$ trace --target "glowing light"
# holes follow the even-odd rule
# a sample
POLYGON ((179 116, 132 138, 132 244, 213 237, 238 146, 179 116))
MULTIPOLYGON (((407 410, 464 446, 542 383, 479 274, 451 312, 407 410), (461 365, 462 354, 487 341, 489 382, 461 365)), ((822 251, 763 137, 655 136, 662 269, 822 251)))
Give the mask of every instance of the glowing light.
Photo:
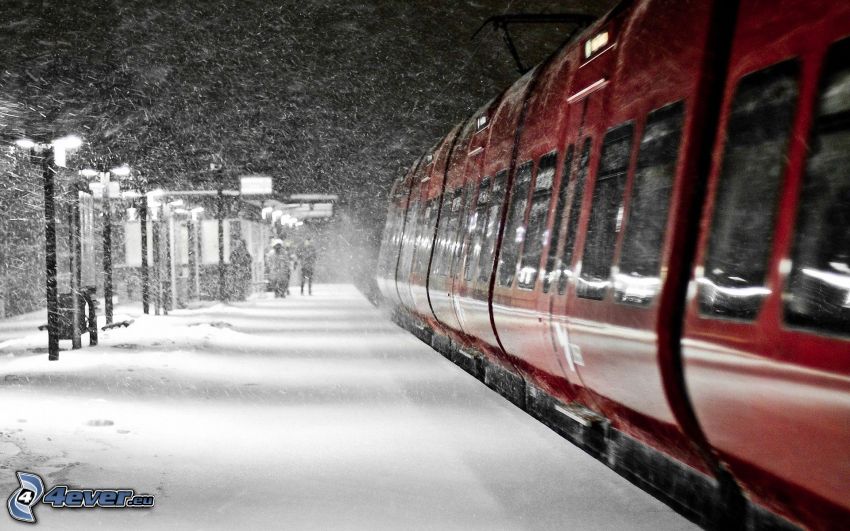
POLYGON ((127 163, 122 165, 111 169, 111 173, 120 177, 124 177, 129 175, 131 170, 127 163))
POLYGON ((82 143, 82 139, 75 135, 70 135, 53 140, 52 144, 54 148, 61 148, 67 150, 72 150, 81 147, 82 143))
POLYGON ((96 170, 89 168, 85 168, 87 169, 80 170, 79 173, 81 176, 89 178, 98 176, 99 172, 96 170))
POLYGON ((30 139, 26 138, 22 138, 15 141, 15 145, 23 149, 31 149, 35 147, 35 142, 30 139))

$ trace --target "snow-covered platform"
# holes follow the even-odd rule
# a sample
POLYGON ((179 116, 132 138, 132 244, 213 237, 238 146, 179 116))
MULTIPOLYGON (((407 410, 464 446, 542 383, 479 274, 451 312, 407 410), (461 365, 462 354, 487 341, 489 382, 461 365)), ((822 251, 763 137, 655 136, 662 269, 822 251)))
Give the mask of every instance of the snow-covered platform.
POLYGON ((312 297, 259 298, 243 303, 177 311, 166 317, 141 316, 135 308, 119 307, 119 311, 138 319, 130 328, 101 332, 101 346, 62 352, 58 362, 47 362, 45 333, 34 331, 42 314, 0 321, 0 496, 3 502, 16 487, 15 470, 39 472, 48 485, 65 484, 85 488, 127 487, 157 496, 154 509, 57 510, 40 504, 35 511, 40 522, 53 528, 168 529, 605 529, 686 529, 693 525, 530 417, 393 324, 350 285, 318 285, 312 297))

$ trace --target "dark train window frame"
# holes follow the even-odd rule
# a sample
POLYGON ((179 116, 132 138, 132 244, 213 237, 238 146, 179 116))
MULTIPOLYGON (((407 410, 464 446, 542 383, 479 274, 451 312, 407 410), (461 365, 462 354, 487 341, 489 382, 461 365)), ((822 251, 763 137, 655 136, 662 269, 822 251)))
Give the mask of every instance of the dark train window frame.
POLYGON ((634 121, 628 121, 615 125, 607 130, 602 140, 591 197, 588 221, 586 225, 576 294, 578 298, 601 301, 605 299, 610 291, 612 275, 617 244, 623 228, 626 186, 629 178, 634 149, 636 127, 634 121), (622 142, 625 146, 625 150, 611 151, 611 146, 619 146, 622 142), (606 196, 610 202, 605 205, 601 202, 606 196), (610 162, 606 157, 610 152, 612 158, 610 162), (605 285, 592 285, 591 283, 601 283, 605 285), (599 231, 598 237, 592 231, 599 231), (613 225, 606 226, 613 221, 613 225))
POLYGON ((427 275, 432 253, 434 241, 434 231, 436 223, 437 203, 438 198, 433 197, 424 201, 425 207, 422 218, 424 222, 423 230, 419 237, 422 241, 417 247, 417 252, 414 263, 414 270, 418 275, 423 276, 427 275))
POLYGON ((663 261, 677 174, 677 168, 683 152, 686 105, 684 99, 667 104, 648 113, 638 146, 631 188, 623 222, 624 228, 614 283, 614 299, 615 303, 647 307, 656 299, 661 290, 663 261), (657 280, 657 286, 630 291, 622 286, 624 274, 632 278, 646 279, 653 278, 657 280), (656 143, 648 136, 654 127, 670 127, 656 143), (667 192, 666 202, 654 201, 662 187, 667 192), (625 266, 630 269, 641 268, 637 276, 622 272, 625 266), (643 249, 642 261, 638 263, 633 245, 638 246, 637 250, 643 249), (661 168, 667 175, 653 175, 644 173, 661 168), (647 240, 648 229, 652 229, 652 240, 647 240), (659 203, 659 208, 650 208, 654 203, 659 203), (659 186, 658 177, 666 180, 659 186), (652 244, 651 253, 644 251, 652 244), (644 229, 636 235, 633 231, 644 229), (641 199, 648 200, 641 204, 641 199))
MULTIPOLYGON (((440 219, 445 221, 440 230, 438 255, 436 257, 434 275, 448 278, 450 272, 446 270, 446 257, 449 253, 450 229, 453 211, 453 204, 459 193, 462 193, 463 186, 458 186, 457 188, 444 191, 440 219)), ((451 262, 447 263, 450 267, 451 262)))
POLYGON ((548 236, 548 251, 545 258, 545 264, 541 284, 543 293, 549 293, 552 285, 556 283, 560 274, 561 264, 559 263, 560 255, 558 248, 559 238, 564 221, 564 212, 568 203, 569 188, 572 175, 572 166, 575 148, 571 143, 566 149, 561 169, 561 180, 559 185, 556 206, 552 212, 550 224, 552 228, 548 236))
POLYGON ((593 152, 594 140, 592 136, 588 136, 583 141, 578 157, 576 170, 570 180, 569 199, 563 222, 567 224, 565 230, 563 247, 560 254, 561 267, 558 277, 558 295, 564 295, 570 279, 573 275, 572 263, 574 259, 578 237, 578 231, 587 184, 593 152))
POLYGON ((470 179, 464 185, 464 192, 462 196, 457 234, 455 239, 456 245, 454 249, 450 275, 453 280, 460 280, 459 272, 462 270, 462 264, 465 258, 464 254, 466 250, 464 246, 466 239, 468 229, 469 211, 473 204, 478 192, 478 182, 474 179, 470 179))
POLYGON ((789 168, 787 155, 800 105, 800 87, 802 68, 799 58, 794 57, 749 73, 738 78, 729 107, 723 142, 721 163, 712 204, 707 244, 697 280, 696 302, 699 316, 703 318, 748 323, 756 322, 767 300, 773 293, 769 285, 771 259, 782 191, 789 168), (722 262, 734 275, 726 276, 729 280, 748 283, 742 286, 729 286, 718 283, 722 262), (790 90, 787 101, 758 99, 770 89, 774 94, 783 89, 783 82, 785 90, 790 90), (745 170, 758 164, 756 175, 764 179, 760 184, 750 177, 743 183, 735 182, 735 175, 752 175, 745 170), (736 194, 742 195, 748 208, 735 208, 736 194), (747 293, 735 298, 730 291, 742 288, 748 289, 747 293), (758 147, 759 160, 753 161, 753 147, 758 147), (769 201, 762 200, 771 193, 775 196, 769 201), (757 213, 756 207, 768 206, 757 213), (766 168, 775 174, 771 179, 766 168), (757 196, 759 201, 746 200, 757 196), (770 143, 775 145, 770 153, 770 143), (729 255, 735 255, 734 262, 729 255))
POLYGON ((536 287, 541 276, 540 265, 544 258, 543 253, 546 244, 550 238, 547 228, 550 215, 554 182, 558 169, 558 150, 552 150, 539 158, 536 164, 536 170, 534 180, 534 185, 528 207, 527 218, 525 222, 525 237, 518 263, 518 272, 516 282, 517 288, 526 291, 533 291, 536 287), (532 216, 535 211, 535 207, 540 207, 542 204, 544 209, 542 217, 538 220, 539 224, 537 228, 540 232, 535 236, 532 232, 532 216), (534 272, 529 280, 524 280, 522 272, 525 267, 534 267, 534 272), (531 262, 527 262, 530 241, 534 243, 531 249, 537 257, 531 262), (542 188, 540 177, 544 170, 548 171, 548 182, 544 182, 542 188))
POLYGON ((486 253, 482 253, 479 258, 479 265, 477 277, 479 282, 489 282, 490 278, 494 273, 495 267, 495 252, 499 244, 498 237, 505 200, 508 177, 508 169, 503 169, 496 172, 491 182, 490 192, 491 196, 488 210, 487 221, 484 228, 484 241, 487 247, 482 247, 482 252, 486 248, 486 253), (487 229, 492 227, 492 233, 488 233, 487 229), (486 260, 481 259, 486 257, 486 260))
POLYGON ((503 233, 500 248, 498 264, 496 270, 498 287, 511 288, 517 275, 517 268, 525 238, 525 224, 530 203, 530 197, 533 190, 531 185, 534 173, 534 160, 527 160, 518 165, 515 171, 515 176, 512 184, 513 190, 511 194, 505 221, 505 229, 503 233), (522 239, 517 241, 517 232, 522 230, 522 239), (512 262, 509 265, 507 258, 512 262))
POLYGON ((464 267, 463 279, 464 283, 474 282, 479 263, 483 249, 483 245, 486 234, 486 225, 490 204, 492 178, 486 175, 478 184, 475 204, 475 231, 472 235, 464 267), (475 250, 475 246, 476 243, 480 246, 476 254, 475 250))
MULTIPOLYGON (((824 57, 817 92, 811 102, 812 120, 807 136, 807 149, 800 173, 799 190, 795 201, 796 209, 788 258, 789 268, 782 290, 782 322, 785 327, 809 334, 823 335, 850 341, 850 287, 842 294, 846 301, 838 309, 826 307, 824 296, 832 286, 840 290, 835 281, 829 282, 830 272, 819 268, 818 260, 837 270, 834 252, 850 241, 850 219, 824 223, 818 216, 839 215, 850 216, 850 182, 841 189, 835 174, 828 173, 828 168, 818 167, 832 162, 832 157, 841 160, 842 148, 850 149, 850 101, 835 112, 824 112, 824 106, 830 103, 824 101, 829 89, 838 84, 845 98, 850 98, 850 37, 833 43, 824 57), (822 151, 825 136, 838 136, 843 134, 845 144, 826 148, 822 151), (800 253, 817 254, 810 262, 798 265, 801 260, 800 253), (836 237, 824 228, 841 230, 841 226, 845 231, 836 237), (820 296, 812 301, 803 297, 813 291, 820 296), (825 258, 823 254, 826 249, 832 249, 832 256, 825 258), (816 268, 817 275, 804 271, 816 268), (817 157, 826 152, 826 161, 817 157)), ((850 264, 850 256, 844 256, 845 268, 850 264)), ((844 280, 850 280, 850 271, 845 271, 844 280)), ((849 153, 843 157, 844 162, 850 161, 849 153)), ((829 138, 833 142, 840 143, 841 139, 829 138)), ((843 253, 850 255, 850 247, 843 253)))

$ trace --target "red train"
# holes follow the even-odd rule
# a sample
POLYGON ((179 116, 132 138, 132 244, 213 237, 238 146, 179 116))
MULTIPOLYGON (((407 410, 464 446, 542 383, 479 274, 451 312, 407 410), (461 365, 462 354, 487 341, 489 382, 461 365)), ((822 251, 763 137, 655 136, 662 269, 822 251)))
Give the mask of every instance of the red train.
POLYGON ((449 133, 392 186, 377 280, 398 319, 439 351, 551 427, 704 526, 837 528, 850 526, 850 2, 811 0, 639 0, 624 2, 449 133))

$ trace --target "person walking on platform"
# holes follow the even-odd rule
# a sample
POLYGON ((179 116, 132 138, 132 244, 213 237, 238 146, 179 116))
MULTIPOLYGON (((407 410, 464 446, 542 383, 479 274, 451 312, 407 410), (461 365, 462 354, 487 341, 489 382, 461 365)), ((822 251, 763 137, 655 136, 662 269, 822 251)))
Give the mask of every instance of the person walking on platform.
POLYGON ((280 240, 275 240, 273 244, 273 248, 268 255, 269 278, 275 294, 276 298, 281 297, 285 298, 289 285, 291 269, 290 262, 291 258, 288 252, 284 248, 284 243, 280 240))
POLYGON ((247 296, 250 292, 251 272, 251 268, 252 258, 248 251, 244 240, 240 238, 235 240, 230 256, 229 281, 228 292, 231 298, 235 300, 242 301, 246 300, 247 296))
POLYGON ((314 268, 316 260, 316 251, 315 247, 312 243, 311 238, 307 238, 299 250, 299 261, 301 265, 301 295, 304 295, 304 291, 305 283, 307 283, 309 295, 312 295, 312 281, 314 272, 314 268))

